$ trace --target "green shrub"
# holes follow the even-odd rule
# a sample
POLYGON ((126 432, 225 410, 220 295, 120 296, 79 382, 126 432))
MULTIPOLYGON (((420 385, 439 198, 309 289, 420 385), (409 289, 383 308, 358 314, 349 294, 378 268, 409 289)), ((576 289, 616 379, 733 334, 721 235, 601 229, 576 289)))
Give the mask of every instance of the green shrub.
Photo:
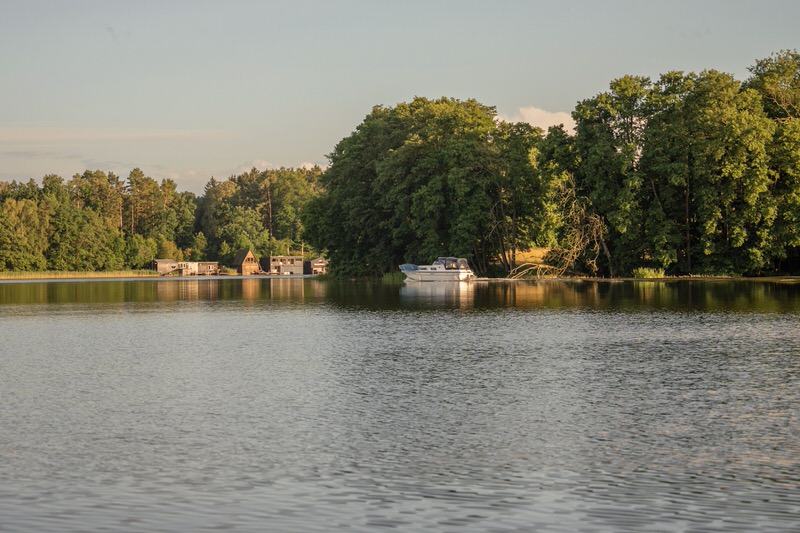
POLYGON ((642 267, 634 269, 633 274, 634 278, 641 279, 648 279, 661 278, 665 277, 665 273, 663 268, 657 268, 642 267))
POLYGON ((404 281, 406 277, 404 273, 397 271, 395 272, 391 272, 385 273, 382 277, 382 282, 400 282, 404 281))

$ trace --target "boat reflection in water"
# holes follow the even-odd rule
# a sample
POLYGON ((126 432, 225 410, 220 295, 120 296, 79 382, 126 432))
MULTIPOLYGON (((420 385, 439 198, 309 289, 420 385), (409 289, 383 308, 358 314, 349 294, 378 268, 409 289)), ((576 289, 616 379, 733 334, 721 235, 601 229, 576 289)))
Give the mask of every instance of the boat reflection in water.
POLYGON ((441 281, 443 282, 415 283, 406 283, 400 289, 400 297, 402 301, 427 305, 455 307, 470 307, 474 306, 475 284, 468 282, 441 281))

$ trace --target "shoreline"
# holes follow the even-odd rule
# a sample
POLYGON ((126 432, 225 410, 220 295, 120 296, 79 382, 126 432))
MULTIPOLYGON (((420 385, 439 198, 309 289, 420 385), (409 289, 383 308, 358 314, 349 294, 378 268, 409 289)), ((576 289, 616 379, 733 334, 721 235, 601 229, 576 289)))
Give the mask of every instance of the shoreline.
POLYGON ((609 278, 593 277, 536 277, 514 278, 477 278, 473 282, 488 283, 525 282, 583 282, 606 283, 635 282, 656 282, 660 283, 693 281, 710 282, 762 282, 785 283, 800 283, 800 276, 785 275, 787 276, 780 276, 747 277, 743 276, 736 277, 732 276, 683 276, 648 278, 622 277, 609 278))
POLYGON ((130 270, 126 271, 109 271, 87 272, 53 271, 29 272, 0 272, 0 281, 36 281, 59 280, 80 280, 103 279, 136 278, 156 278, 160 277, 157 272, 144 270, 130 270))
MULTIPOLYGON (((479 278, 473 281, 481 283, 538 282, 595 282, 604 283, 627 282, 665 282, 688 281, 719 282, 740 282, 744 281, 759 282, 788 283, 800 283, 800 276, 785 275, 779 276, 749 277, 704 276, 684 276, 649 278, 619 277, 615 278, 575 277, 553 277, 497 278, 479 278)), ((20 272, 0 272, 0 282, 11 281, 105 280, 122 279, 198 279, 211 278, 207 276, 161 276, 157 272, 149 270, 74 272, 62 271, 20 272)), ((244 276, 227 274, 229 275, 212 276, 216 279, 223 278, 285 278, 289 276, 244 276)))
POLYGON ((313 278, 318 276, 304 274, 300 275, 242 275, 235 273, 208 275, 189 275, 185 276, 171 275, 161 275, 154 271, 122 271, 100 272, 50 272, 0 272, 0 283, 25 282, 72 281, 97 281, 128 280, 189 281, 231 279, 300 279, 313 278))

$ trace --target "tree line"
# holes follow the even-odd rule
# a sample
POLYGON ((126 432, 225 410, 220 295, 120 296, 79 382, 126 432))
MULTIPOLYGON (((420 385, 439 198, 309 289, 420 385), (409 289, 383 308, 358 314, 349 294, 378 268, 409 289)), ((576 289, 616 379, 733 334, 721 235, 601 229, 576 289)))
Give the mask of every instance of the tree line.
POLYGON ((742 84, 728 74, 712 70, 698 74, 670 72, 653 81, 645 77, 627 76, 610 83, 610 90, 579 103, 573 115, 577 123, 574 137, 552 129, 541 145, 543 170, 554 180, 569 174, 574 180, 577 196, 587 214, 599 214, 606 228, 603 237, 607 250, 599 255, 598 271, 612 275, 626 275, 641 267, 659 268, 670 274, 742 274, 759 275, 797 268, 800 237, 800 54, 781 51, 749 68, 752 76, 742 84))
POLYGON ((531 159, 541 134, 529 125, 497 122, 492 108, 471 100, 417 98, 391 108, 375 107, 353 134, 340 142, 330 156, 330 166, 320 178, 324 193, 310 201, 306 209, 306 236, 314 246, 327 251, 333 270, 340 275, 373 275, 389 271, 404 262, 427 260, 446 254, 468 257, 481 270, 485 272, 496 259, 506 266, 513 264, 516 251, 547 237, 544 184, 531 159))
POLYGON ((240 248, 251 248, 260 256, 287 252, 300 248, 302 227, 299 212, 310 197, 318 193, 318 180, 321 170, 317 167, 310 169, 254 170, 222 181, 211 178, 200 197, 190 192, 178 192, 175 182, 169 179, 158 182, 134 168, 125 181, 113 173, 89 170, 66 181, 58 175, 45 175, 40 184, 32 179, 25 183, 0 183, 0 271, 39 271, 44 270, 77 271, 117 270, 150 268, 154 258, 172 258, 180 260, 219 260, 225 265, 240 248))
POLYGON ((106 270, 147 267, 154 257, 229 260, 238 249, 251 248, 261 256, 308 247, 329 257, 334 275, 372 276, 395 270, 403 262, 426 262, 442 255, 466 256, 480 273, 510 273, 519 267, 519 252, 538 246, 552 250, 545 260, 557 271, 624 277, 649 268, 670 275, 757 275, 800 272, 800 53, 784 50, 754 63, 745 82, 713 69, 697 73, 669 72, 654 80, 641 76, 625 76, 609 83, 609 90, 579 102, 574 111, 575 131, 553 126, 546 132, 526 124, 498 120, 495 108, 472 100, 418 98, 391 107, 375 106, 353 132, 334 147, 327 168, 252 171, 220 181, 211 178, 201 196, 178 191, 173 180, 154 181, 135 168, 125 181, 112 173, 87 171, 68 180, 46 175, 40 183, 0 183, 0 270, 106 270))
POLYGON ((376 106, 355 131, 336 146, 320 182, 324 192, 307 205, 306 237, 312 244, 327 251, 334 271, 346 275, 366 275, 390 271, 402 262, 428 260, 447 253, 467 257, 480 272, 515 270, 517 251, 536 246, 552 248, 547 260, 556 270, 624 277, 646 267, 670 275, 755 275, 795 272, 800 268, 800 54, 784 50, 756 63, 743 83, 715 69, 696 73, 668 72, 655 81, 643 76, 625 76, 610 83, 609 90, 578 103, 573 113, 576 129, 568 133, 562 125, 547 131, 497 120, 495 109, 472 100, 418 98, 392 107, 376 106))

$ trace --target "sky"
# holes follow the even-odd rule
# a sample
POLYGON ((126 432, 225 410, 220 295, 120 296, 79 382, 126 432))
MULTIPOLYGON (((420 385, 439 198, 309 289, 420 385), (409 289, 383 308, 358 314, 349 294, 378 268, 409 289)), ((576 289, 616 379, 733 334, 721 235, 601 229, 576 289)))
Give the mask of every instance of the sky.
POLYGON ((211 177, 223 179, 252 169, 324 165, 338 142, 352 133, 377 104, 390 107, 415 97, 473 99, 496 108, 499 118, 546 126, 569 122, 576 103, 605 91, 611 81, 625 75, 657 76, 670 71, 699 72, 710 69, 727 72, 744 82, 756 61, 785 49, 800 49, 800 3, 796 0, 555 0, 456 0, 273 0, 0 0, 0 181, 27 181, 55 173, 67 179, 86 170, 113 172, 124 179, 136 167, 155 180, 174 179, 179 190, 200 193, 211 177))

